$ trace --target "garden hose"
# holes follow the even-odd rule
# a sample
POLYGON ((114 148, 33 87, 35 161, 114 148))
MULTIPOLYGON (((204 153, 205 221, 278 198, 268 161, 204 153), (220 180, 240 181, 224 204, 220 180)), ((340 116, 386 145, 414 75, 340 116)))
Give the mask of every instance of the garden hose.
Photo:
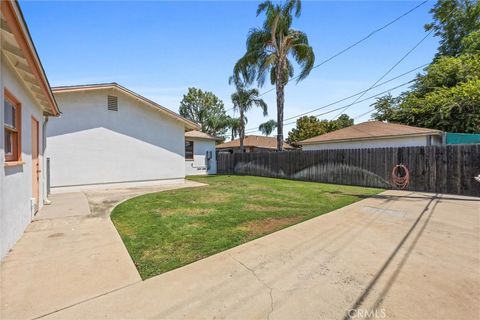
POLYGON ((391 175, 391 185, 398 189, 405 189, 408 187, 410 180, 410 174, 408 169, 405 165, 401 164, 399 164, 394 166, 391 175))

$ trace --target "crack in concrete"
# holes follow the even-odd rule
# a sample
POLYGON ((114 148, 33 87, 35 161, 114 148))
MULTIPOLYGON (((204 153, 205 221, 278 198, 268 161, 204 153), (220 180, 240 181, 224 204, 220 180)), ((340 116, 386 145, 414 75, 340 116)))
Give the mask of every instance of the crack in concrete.
POLYGON ((273 290, 275 290, 264 281, 256 274, 255 270, 247 266, 246 264, 232 256, 231 254, 228 254, 232 260, 236 261, 238 263, 242 266, 254 276, 259 283, 260 283, 269 290, 270 302, 270 310, 267 315, 266 319, 269 320, 272 313, 273 313, 274 309, 274 305, 273 290))

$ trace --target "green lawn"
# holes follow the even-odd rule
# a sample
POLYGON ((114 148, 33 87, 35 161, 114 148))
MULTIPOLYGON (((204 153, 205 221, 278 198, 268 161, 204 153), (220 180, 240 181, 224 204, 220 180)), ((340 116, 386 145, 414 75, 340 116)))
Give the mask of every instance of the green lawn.
POLYGON ((198 260, 286 227, 323 214, 383 191, 378 189, 245 176, 205 176, 203 177, 189 177, 190 180, 207 183, 208 186, 175 190, 139 196, 118 205, 113 211, 111 217, 143 279, 151 277, 198 260))

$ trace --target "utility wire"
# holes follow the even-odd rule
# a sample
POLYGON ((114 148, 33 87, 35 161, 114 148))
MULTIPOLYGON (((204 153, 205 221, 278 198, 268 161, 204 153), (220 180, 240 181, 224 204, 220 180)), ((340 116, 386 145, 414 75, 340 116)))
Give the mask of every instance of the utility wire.
MULTIPOLYGON (((285 119, 283 120, 286 121, 306 115, 316 111, 318 111, 339 103, 354 97, 363 93, 367 91, 368 89, 356 93, 344 98, 335 101, 322 106, 303 113, 292 116, 285 119)), ((421 69, 429 65, 429 63, 426 63, 401 74, 383 82, 378 84, 371 89, 376 88, 393 81, 398 79, 402 77, 419 69, 421 69)), ((245 129, 248 131, 256 128, 253 127, 245 129)), ((344 108, 344 106, 341 107, 344 108)))
MULTIPOLYGON (((406 82, 384 91, 371 96, 355 102, 355 104, 358 104, 369 100, 378 96, 380 96, 391 91, 412 83, 415 80, 411 80, 407 82, 406 82)), ((334 109, 318 114, 314 115, 314 117, 319 117, 336 111, 345 108, 345 106, 341 106, 341 107, 334 109)), ((253 128, 248 130, 244 133, 251 133, 259 131, 258 129, 253 129, 253 128)), ((285 123, 284 122, 284 126, 297 123, 296 122, 296 121, 297 120, 285 123)))
MULTIPOLYGON (((398 61, 386 72, 368 89, 363 94, 358 97, 349 105, 348 105, 334 117, 331 120, 335 119, 346 111, 352 105, 359 99, 367 92, 369 91, 394 69, 420 45, 424 41, 432 34, 434 30, 433 29, 430 31, 413 47, 398 61)), ((448 17, 453 13, 454 9, 448 14, 447 18, 448 17)))
POLYGON ((368 111, 354 117, 353 119, 356 120, 374 111, 375 111, 376 108, 373 108, 369 110, 368 111))
POLYGON ((366 90, 359 96, 350 104, 348 105, 343 109, 335 116, 330 120, 334 120, 335 119, 342 114, 354 104, 361 98, 369 91, 372 89, 382 80, 392 71, 403 61, 424 41, 432 34, 434 30, 433 29, 425 35, 420 41, 416 43, 414 47, 413 47, 405 54, 390 68, 378 79, 366 90))
MULTIPOLYGON (((416 6, 386 24, 381 27, 376 29, 372 31, 366 36, 354 43, 336 53, 330 57, 324 60, 320 63, 311 68, 312 70, 317 68, 323 65, 344 53, 349 50, 355 47, 361 43, 365 41, 371 37, 375 34, 385 29, 396 22, 422 6, 430 0, 425 0, 416 6)), ((260 94, 259 97, 260 97, 276 89, 274 87, 260 94)), ((295 80, 299 78, 299 75, 291 79, 295 80)), ((233 108, 226 110, 229 111, 233 109, 233 108)))

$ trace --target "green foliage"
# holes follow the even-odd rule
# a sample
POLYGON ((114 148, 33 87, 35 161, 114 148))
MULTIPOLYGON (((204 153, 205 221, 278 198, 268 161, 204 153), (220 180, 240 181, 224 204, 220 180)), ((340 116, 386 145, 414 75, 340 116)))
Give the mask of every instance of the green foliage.
POLYGON ((434 22, 426 26, 427 30, 434 29, 436 33, 441 39, 437 55, 433 62, 425 69, 425 73, 417 76, 411 90, 403 93, 396 98, 389 95, 378 98, 374 104, 376 111, 372 116, 377 120, 395 122, 416 126, 461 133, 480 133, 480 99, 480 10, 479 3, 466 0, 440 0, 432 10, 434 22))
POLYGON ((246 52, 234 66, 233 74, 233 80, 236 84, 241 78, 245 83, 251 84, 256 80, 261 88, 267 78, 276 86, 277 100, 277 145, 280 151, 283 147, 283 123, 284 101, 284 88, 287 83, 294 75, 293 60, 299 67, 300 71, 297 77, 297 82, 306 78, 314 66, 315 56, 312 48, 309 44, 307 35, 301 31, 292 29, 293 14, 299 18, 301 10, 301 0, 289 0, 282 4, 275 4, 270 1, 264 1, 258 6, 257 15, 265 13, 265 19, 262 28, 253 28, 248 35, 246 52))
POLYGON ((142 278, 146 279, 193 262, 244 243, 286 227, 321 215, 378 193, 383 190, 371 188, 338 185, 244 176, 189 177, 188 179, 208 184, 202 187, 180 189, 143 195, 126 201, 118 205, 111 214, 112 220, 120 235, 142 278))
POLYGON ((480 53, 480 30, 472 32, 462 40, 462 44, 465 53, 480 53))
POLYGON ((179 113, 184 117, 197 123, 201 126, 201 131, 214 136, 224 136, 228 129, 228 117, 227 117, 223 102, 215 95, 211 92, 206 91, 196 88, 189 88, 187 94, 183 96, 183 98, 180 104, 179 113))
POLYGON ((296 120, 296 127, 291 130, 288 134, 287 142, 294 145, 301 141, 323 134, 340 129, 350 126, 354 124, 354 120, 347 115, 343 114, 336 120, 320 120, 314 116, 304 116, 296 120))
POLYGON ((354 120, 351 118, 346 114, 341 114, 336 120, 332 120, 328 122, 328 132, 338 130, 347 127, 351 126, 354 124, 354 120))
MULTIPOLYGON (((239 136, 241 128, 241 119, 239 118, 235 118, 228 116, 227 115, 228 119, 227 118, 228 127, 231 132, 231 140, 233 140, 238 136, 239 136)), ((247 120, 245 117, 245 122, 246 124, 247 120)))
POLYGON ((237 83, 236 92, 231 95, 234 110, 239 112, 240 115, 239 120, 240 151, 243 152, 243 142, 245 135, 245 127, 247 120, 245 114, 249 111, 254 107, 262 109, 264 117, 268 114, 267 105, 263 100, 264 99, 259 98, 260 93, 257 88, 249 89, 245 88, 242 84, 237 83))
POLYGON ((464 52, 464 44, 463 39, 473 32, 480 30, 480 2, 473 0, 439 0, 431 10, 434 21, 424 26, 427 31, 434 30, 436 36, 440 36, 440 47, 439 45, 437 56, 456 56, 464 52))
POLYGON ((466 54, 455 57, 445 56, 438 58, 435 62, 426 68, 426 74, 417 76, 414 89, 416 95, 423 95, 443 87, 451 88, 461 83, 471 80, 479 79, 480 75, 480 53, 478 54, 466 54))
POLYGON ((271 119, 259 125, 259 129, 265 136, 269 136, 277 127, 277 122, 271 119))
POLYGON ((455 86, 449 88, 445 87, 432 91, 422 96, 417 96, 414 94, 409 94, 402 100, 400 104, 393 105, 388 108, 389 115, 387 117, 385 113, 375 116, 379 120, 384 120, 422 127, 443 130, 448 132, 469 133, 480 133, 480 79, 476 79, 461 83, 455 86))

